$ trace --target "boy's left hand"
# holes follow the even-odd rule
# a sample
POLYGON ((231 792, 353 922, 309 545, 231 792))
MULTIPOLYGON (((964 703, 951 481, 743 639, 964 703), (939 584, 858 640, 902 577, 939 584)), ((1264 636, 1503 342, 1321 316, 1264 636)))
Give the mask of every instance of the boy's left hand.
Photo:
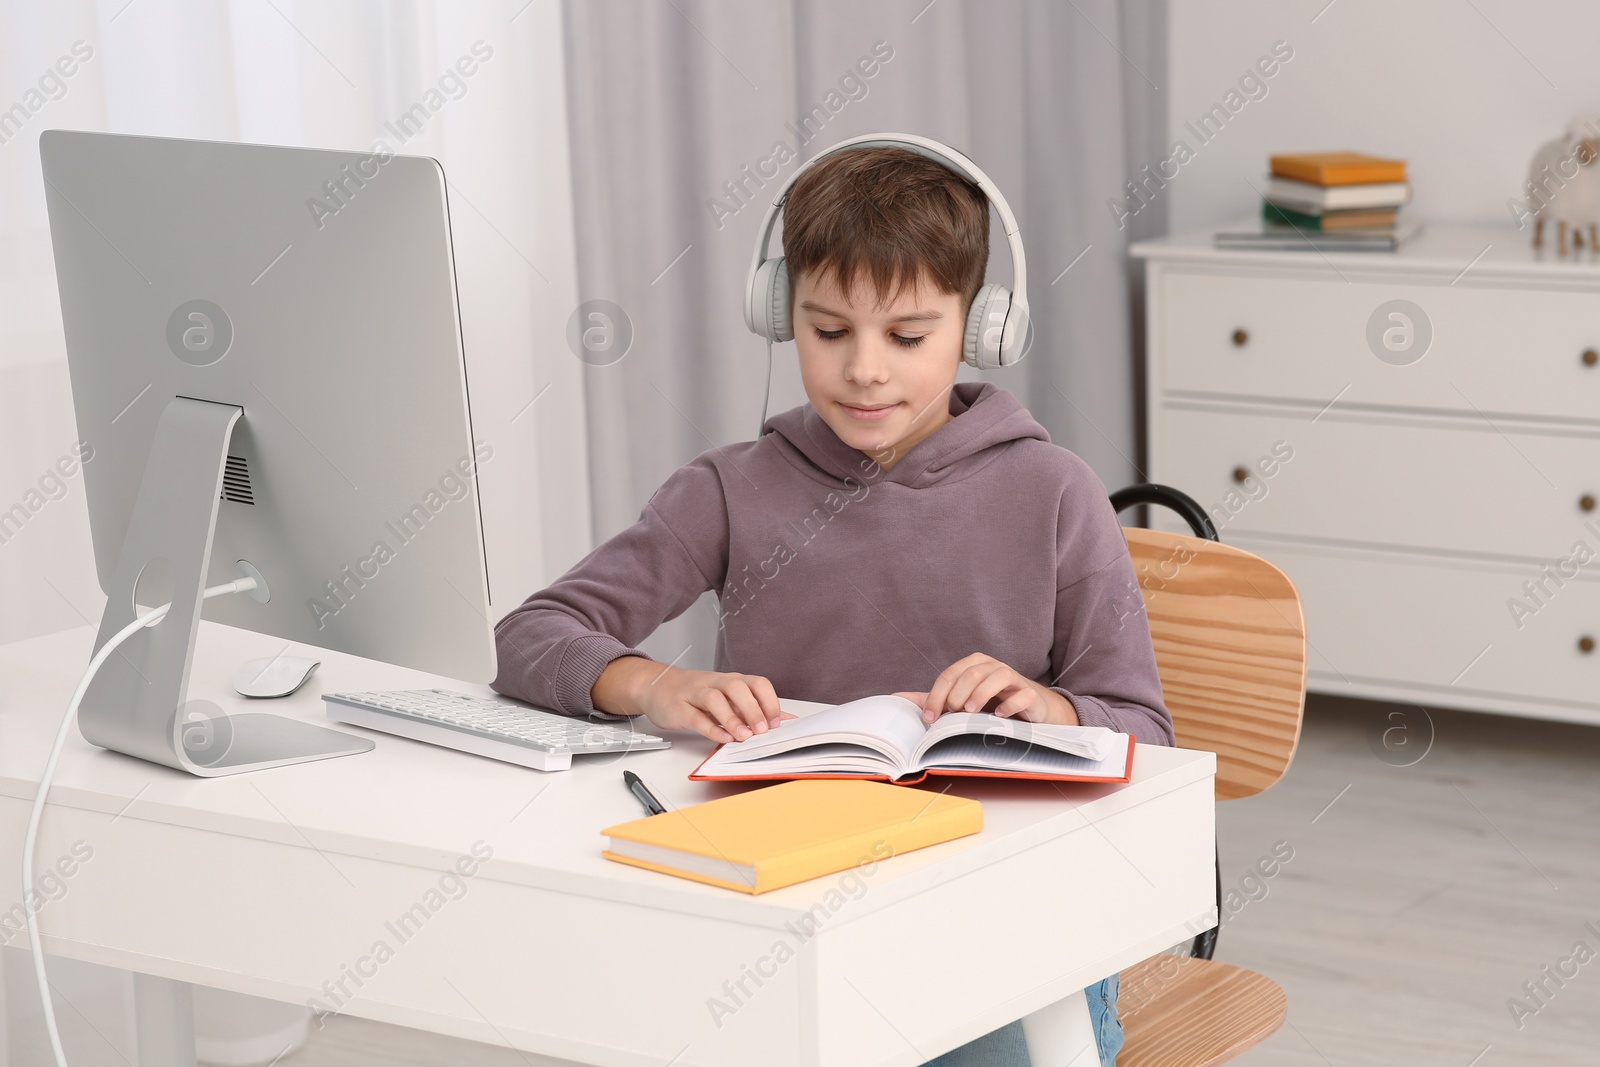
POLYGON ((942 713, 988 711, 1003 717, 1013 717, 1032 722, 1077 725, 1079 721, 1071 702, 1061 694, 1023 676, 1007 665, 988 655, 977 653, 961 659, 943 671, 928 693, 902 692, 896 694, 918 703, 923 709, 923 720, 932 724, 942 713))

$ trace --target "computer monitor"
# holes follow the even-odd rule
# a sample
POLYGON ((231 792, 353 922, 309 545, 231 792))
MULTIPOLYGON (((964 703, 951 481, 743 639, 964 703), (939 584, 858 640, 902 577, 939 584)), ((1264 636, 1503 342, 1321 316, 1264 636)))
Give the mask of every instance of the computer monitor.
POLYGON ((93 450, 84 477, 98 579, 108 598, 95 649, 134 620, 141 575, 168 574, 169 591, 138 596, 141 604, 173 603, 168 616, 111 654, 84 697, 78 726, 93 744, 207 776, 365 751, 370 740, 274 714, 197 715, 185 698, 204 589, 248 574, 264 586, 251 593, 203 600, 204 618, 279 638, 473 681, 489 681, 496 671, 476 470, 484 444, 472 435, 444 178, 437 161, 422 158, 53 130, 41 135, 41 155, 78 433, 93 450))

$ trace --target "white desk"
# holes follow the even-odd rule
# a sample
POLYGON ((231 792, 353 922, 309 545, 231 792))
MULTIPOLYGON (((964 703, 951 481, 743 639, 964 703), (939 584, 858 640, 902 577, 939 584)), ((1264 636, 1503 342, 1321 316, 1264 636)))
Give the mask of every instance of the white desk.
MULTIPOLYGON (((94 852, 39 915, 49 953, 301 1004, 314 996, 346 1013, 591 1064, 622 1067, 915 1065, 1043 1007, 1214 923, 1214 755, 1143 747, 1129 786, 960 781, 949 790, 985 803, 984 832, 881 862, 869 877, 836 875, 753 897, 614 863, 601 858, 598 829, 642 815, 619 772, 634 769, 671 808, 739 790, 685 779, 712 746, 694 734, 675 734, 671 750, 577 760, 573 771, 545 774, 380 734, 373 753, 216 779, 200 779, 89 746, 74 730, 63 755, 36 853, 41 873, 80 840, 94 852), (477 841, 493 853, 454 899, 429 893, 477 841), (394 926, 409 910, 417 918, 402 940, 394 926), (811 938, 802 938, 808 913, 820 919, 811 938), (735 1010, 715 1018, 713 997, 735 1010)), ((85 628, 0 647, 0 909, 12 907, 27 809, 54 729, 92 648, 85 628)), ((323 723, 321 691, 439 686, 488 690, 334 653, 320 653, 324 666, 295 697, 254 706, 323 723)), ((282 642, 202 622, 190 697, 239 708, 227 680, 240 660, 279 652, 282 642)))

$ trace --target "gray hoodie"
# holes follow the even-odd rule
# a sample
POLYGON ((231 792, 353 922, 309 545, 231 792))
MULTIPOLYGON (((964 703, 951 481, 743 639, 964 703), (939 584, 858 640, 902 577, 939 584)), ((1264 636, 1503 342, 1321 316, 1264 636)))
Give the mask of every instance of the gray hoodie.
POLYGON ((872 694, 928 690, 942 670, 972 653, 985 653, 1069 698, 1084 725, 1108 726, 1152 745, 1174 743, 1135 572, 1104 486, 1080 458, 1056 444, 1011 392, 990 383, 966 382, 953 387, 949 421, 914 445, 888 471, 840 439, 808 403, 770 418, 762 437, 709 450, 678 470, 649 498, 638 522, 598 547, 552 585, 532 595, 497 624, 498 692, 571 714, 595 714, 590 691, 607 664, 623 655, 644 655, 633 646, 712 589, 720 594, 715 670, 766 676, 781 697, 835 704, 872 694))

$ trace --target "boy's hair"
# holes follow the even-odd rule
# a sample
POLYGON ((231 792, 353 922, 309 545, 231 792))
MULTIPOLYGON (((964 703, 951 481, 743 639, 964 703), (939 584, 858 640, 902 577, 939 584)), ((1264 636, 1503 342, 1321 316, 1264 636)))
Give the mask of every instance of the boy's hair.
POLYGON ((782 241, 792 289, 800 274, 818 270, 830 275, 846 293, 865 271, 881 307, 926 278, 941 292, 960 294, 965 312, 983 284, 989 255, 989 200, 977 186, 942 164, 905 148, 876 146, 845 150, 818 162, 795 180, 784 205, 782 241))

